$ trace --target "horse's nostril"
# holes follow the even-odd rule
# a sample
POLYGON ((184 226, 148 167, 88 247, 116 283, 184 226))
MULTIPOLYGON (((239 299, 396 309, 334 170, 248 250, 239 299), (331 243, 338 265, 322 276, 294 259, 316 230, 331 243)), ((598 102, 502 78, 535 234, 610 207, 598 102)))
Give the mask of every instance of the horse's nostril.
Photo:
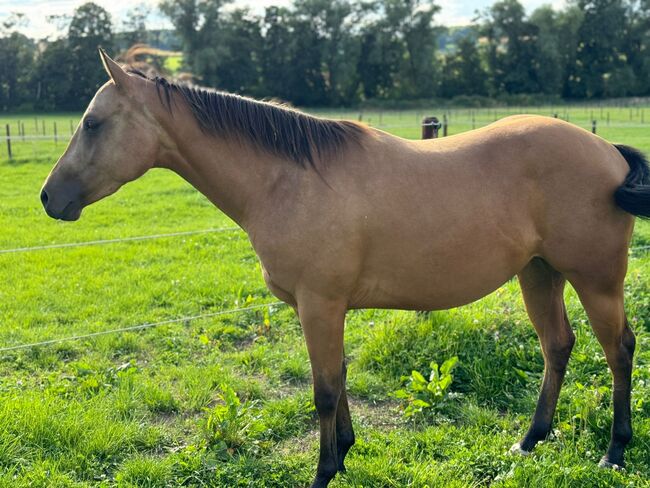
POLYGON ((43 189, 40 195, 40 198, 43 205, 44 206, 46 206, 48 202, 48 195, 46 191, 44 190, 43 189))

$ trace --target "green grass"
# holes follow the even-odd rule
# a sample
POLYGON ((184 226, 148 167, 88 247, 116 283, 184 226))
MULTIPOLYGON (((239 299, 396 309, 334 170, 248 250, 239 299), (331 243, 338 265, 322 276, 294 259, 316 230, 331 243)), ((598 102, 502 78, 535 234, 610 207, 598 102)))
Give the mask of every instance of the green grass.
MULTIPOLYGON (((304 486, 311 480, 317 456, 317 420, 311 398, 309 363, 298 322, 287 307, 272 307, 269 313, 259 310, 25 350, 0 353, 0 486, 117 486, 121 487, 230 486, 271 487, 304 486)), ((638 337, 633 399, 635 437, 628 451, 628 467, 622 472, 601 470, 595 465, 607 446, 611 415, 610 378, 603 356, 573 290, 567 290, 568 310, 578 338, 557 412, 554 435, 529 458, 510 457, 506 451, 526 430, 535 403, 543 365, 534 331, 525 314, 516 282, 512 281, 493 294, 467 307, 431 314, 377 310, 350 312, 346 330, 351 408, 359 440, 348 456, 348 473, 336 477, 332 487, 599 486, 650 486, 650 255, 632 258, 627 283, 627 307, 638 337), (413 368, 425 372, 432 360, 440 362, 458 355, 451 397, 440 412, 413 423, 403 418, 400 402, 392 396, 413 368)), ((0 255, 0 346, 11 345, 274 301, 264 285, 256 258, 243 232, 232 231, 105 245, 0 255)), ((78 224, 55 222, 44 215, 37 196, 40 186, 64 145, 18 142, 15 149, 21 157, 10 163, 0 147, 0 249, 232 226, 231 222, 177 176, 158 169, 87 209, 78 224)), ((629 109, 609 109, 611 128, 602 127, 602 136, 650 151, 650 142, 635 110, 629 122, 629 109)), ((425 112, 383 112, 382 123, 389 130, 412 138, 420 135, 416 122, 425 112)), ((650 244, 650 224, 638 222, 633 245, 650 244)), ((466 129, 467 111, 451 112, 452 132, 466 129)), ((569 120, 587 122, 590 109, 571 108, 569 120)), ((78 115, 37 116, 50 122, 78 119, 78 115)), ((23 115, 0 118, 0 124, 31 119, 23 115)), ((379 123, 379 112, 363 116, 379 123)), ((481 123, 494 116, 482 110, 481 123)))

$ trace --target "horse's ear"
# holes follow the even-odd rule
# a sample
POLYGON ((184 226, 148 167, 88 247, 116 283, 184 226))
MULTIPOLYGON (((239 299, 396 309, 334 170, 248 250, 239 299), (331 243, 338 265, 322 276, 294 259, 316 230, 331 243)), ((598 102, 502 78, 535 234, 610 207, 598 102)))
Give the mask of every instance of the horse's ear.
POLYGON ((130 81, 130 77, 123 69, 120 65, 110 58, 103 48, 99 48, 99 53, 104 67, 106 71, 115 84, 119 88, 126 88, 130 81))

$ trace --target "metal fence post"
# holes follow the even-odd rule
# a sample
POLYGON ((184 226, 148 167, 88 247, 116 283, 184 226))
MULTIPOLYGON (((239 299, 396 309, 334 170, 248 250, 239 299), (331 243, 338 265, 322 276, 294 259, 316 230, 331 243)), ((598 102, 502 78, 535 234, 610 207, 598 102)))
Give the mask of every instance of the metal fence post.
POLYGON ((594 120, 592 120, 592 133, 595 134, 596 134, 597 130, 597 122, 594 118, 594 120))

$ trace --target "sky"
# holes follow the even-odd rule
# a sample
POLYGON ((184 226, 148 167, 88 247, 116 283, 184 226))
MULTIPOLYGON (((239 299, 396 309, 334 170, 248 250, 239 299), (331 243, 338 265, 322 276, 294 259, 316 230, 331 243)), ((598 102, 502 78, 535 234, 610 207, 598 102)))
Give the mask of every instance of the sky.
MULTIPOLYGON (((89 0, 0 0, 0 22, 14 12, 26 13, 27 25, 18 29, 32 38, 57 37, 57 27, 46 20, 48 15, 72 14, 74 9, 89 0)), ((475 10, 482 10, 492 4, 494 0, 437 0, 442 10, 436 17, 437 23, 445 25, 462 25, 470 23, 475 14, 475 10)), ((157 0, 93 0, 112 13, 114 25, 119 28, 120 23, 130 9, 139 4, 147 4, 151 9, 152 13, 147 27, 152 28, 170 27, 169 23, 156 10, 157 0)), ((262 11, 267 5, 289 5, 292 0, 235 0, 232 5, 239 6, 247 6, 256 11, 262 11)), ((561 7, 566 0, 520 0, 529 13, 542 4, 550 4, 556 7, 561 7)))

